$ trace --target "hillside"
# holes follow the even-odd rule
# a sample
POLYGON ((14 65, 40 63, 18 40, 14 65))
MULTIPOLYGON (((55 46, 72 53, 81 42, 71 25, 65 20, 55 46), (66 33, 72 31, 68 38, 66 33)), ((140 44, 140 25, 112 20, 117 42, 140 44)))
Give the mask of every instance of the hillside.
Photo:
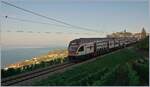
MULTIPOLYGON (((78 85, 85 86, 96 86, 103 85, 101 86, 116 85, 148 85, 149 81, 148 82, 149 72, 149 59, 146 57, 144 57, 148 55, 138 54, 140 53, 136 52, 140 50, 138 46, 139 46, 139 44, 133 47, 130 47, 114 52, 98 58, 98 59, 92 62, 87 63, 80 66, 75 67, 63 73, 58 73, 48 77, 47 79, 36 82, 37 81, 33 82, 36 83, 33 85, 44 86, 50 86, 55 85, 53 86, 62 85, 67 85, 80 86, 78 85), (137 48, 139 49, 136 49, 137 48)), ((145 39, 147 40, 149 39, 145 39)), ((144 41, 146 42, 148 41, 144 41)))

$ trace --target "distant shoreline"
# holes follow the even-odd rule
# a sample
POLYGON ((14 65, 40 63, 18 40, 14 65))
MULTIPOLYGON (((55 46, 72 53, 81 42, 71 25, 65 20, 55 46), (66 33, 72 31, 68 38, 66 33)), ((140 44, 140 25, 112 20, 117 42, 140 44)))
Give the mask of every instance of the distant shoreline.
POLYGON ((50 48, 46 47, 48 48, 11 48, 13 49, 9 48, 2 48, 1 53, 2 54, 1 59, 1 68, 4 68, 11 64, 17 63, 21 61, 28 60, 29 60, 36 56, 46 55, 47 54, 51 51, 59 49, 65 49, 65 47, 59 48, 50 48))

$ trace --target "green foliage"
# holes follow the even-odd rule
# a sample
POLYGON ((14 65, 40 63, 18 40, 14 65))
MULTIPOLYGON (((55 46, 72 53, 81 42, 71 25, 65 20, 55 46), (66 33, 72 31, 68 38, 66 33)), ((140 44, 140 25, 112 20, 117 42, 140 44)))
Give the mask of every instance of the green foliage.
POLYGON ((36 69, 42 68, 45 67, 52 65, 59 64, 67 61, 67 58, 56 58, 56 59, 44 62, 45 61, 40 62, 39 64, 35 64, 24 66, 21 68, 13 69, 15 68, 10 68, 7 70, 1 69, 1 74, 2 72, 1 77, 3 78, 15 75, 27 72, 32 71, 36 69))
POLYGON ((107 72, 108 72, 108 69, 107 68, 103 68, 103 69, 93 73, 88 74, 87 76, 82 78, 79 80, 77 80, 79 81, 74 84, 73 82, 74 85, 77 84, 89 86, 94 84, 94 82, 98 80, 107 72))
POLYGON ((15 69, 11 68, 10 67, 7 71, 3 69, 1 71, 1 77, 5 77, 15 75, 21 73, 23 71, 19 68, 15 69))
POLYGON ((128 75, 127 67, 124 65, 126 64, 121 64, 123 65, 120 65, 116 71, 116 76, 115 80, 113 84, 115 86, 127 86, 128 84, 128 77, 127 79, 128 75))
POLYGON ((139 85, 140 82, 139 77, 137 74, 137 72, 132 69, 131 65, 127 64, 128 74, 129 84, 130 86, 134 86, 139 85))
POLYGON ((113 69, 106 73, 102 76, 101 77, 99 80, 95 81, 96 82, 92 85, 97 86, 110 86, 114 84, 116 77, 116 72, 118 68, 118 66, 114 68, 113 69))
POLYGON ((148 52, 149 48, 149 36, 147 36, 147 37, 143 39, 137 44, 137 48, 147 50, 148 52))
POLYGON ((138 74, 141 78, 142 79, 146 81, 146 84, 149 84, 149 64, 148 60, 146 61, 143 62, 145 63, 140 63, 138 62, 137 64, 137 62, 133 64, 133 68, 137 71, 138 74))

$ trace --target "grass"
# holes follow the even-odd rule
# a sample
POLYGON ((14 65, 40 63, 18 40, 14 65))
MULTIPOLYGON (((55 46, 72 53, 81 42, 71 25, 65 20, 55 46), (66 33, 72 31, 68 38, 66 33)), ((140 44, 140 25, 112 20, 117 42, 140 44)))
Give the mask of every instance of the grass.
POLYGON ((135 70, 140 77, 141 82, 142 81, 141 85, 145 85, 149 84, 149 64, 148 60, 144 60, 143 62, 134 62, 133 66, 132 64, 134 70, 135 70))
POLYGON ((133 69, 131 65, 129 64, 125 65, 128 67, 126 68, 128 71, 128 77, 129 85, 132 86, 139 85, 140 84, 139 77, 137 74, 138 73, 134 70, 133 69))

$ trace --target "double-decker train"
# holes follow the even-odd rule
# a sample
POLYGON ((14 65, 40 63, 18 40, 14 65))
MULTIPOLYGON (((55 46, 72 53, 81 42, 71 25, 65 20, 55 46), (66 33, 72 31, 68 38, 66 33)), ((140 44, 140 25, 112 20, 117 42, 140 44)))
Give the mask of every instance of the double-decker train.
POLYGON ((68 57, 71 62, 76 62, 85 60, 91 58, 107 53, 120 48, 123 48, 132 44, 136 43, 138 41, 137 38, 131 37, 124 37, 122 38, 81 38, 70 41, 68 48, 68 57))

